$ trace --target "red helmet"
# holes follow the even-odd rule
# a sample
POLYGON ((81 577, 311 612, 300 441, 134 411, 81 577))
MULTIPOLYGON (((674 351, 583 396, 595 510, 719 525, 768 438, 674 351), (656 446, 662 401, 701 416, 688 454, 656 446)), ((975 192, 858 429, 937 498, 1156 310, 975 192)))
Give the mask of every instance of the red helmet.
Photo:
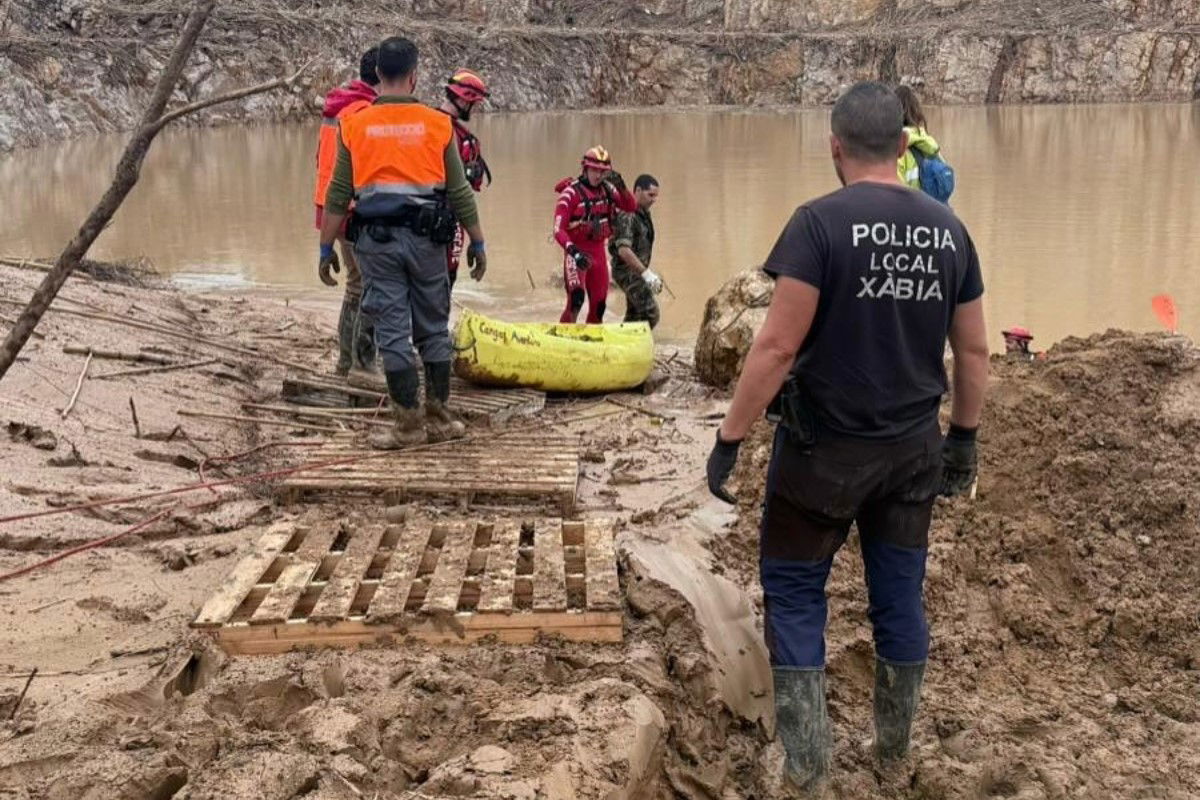
POLYGON ((449 80, 446 87, 447 91, 465 102, 472 103, 481 102, 490 95, 482 78, 472 71, 464 69, 458 69, 449 80))
POLYGON ((1014 326, 1001 332, 1006 338, 1012 338, 1026 341, 1030 341, 1034 338, 1029 330, 1020 326, 1014 326))
POLYGON ((607 150, 602 145, 598 145, 589 149, 582 157, 582 167, 604 170, 611 170, 612 166, 611 158, 607 150))

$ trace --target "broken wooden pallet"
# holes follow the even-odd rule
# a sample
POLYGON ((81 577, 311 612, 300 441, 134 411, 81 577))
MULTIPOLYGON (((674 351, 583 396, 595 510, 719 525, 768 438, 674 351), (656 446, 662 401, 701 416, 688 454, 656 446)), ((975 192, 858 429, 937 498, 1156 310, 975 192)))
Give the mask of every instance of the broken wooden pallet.
POLYGON ((361 458, 355 461, 291 474, 278 485, 277 496, 284 503, 298 502, 306 497, 367 495, 391 504, 402 503, 415 496, 457 500, 462 507, 487 500, 553 502, 565 515, 574 510, 578 488, 580 445, 577 436, 534 431, 510 434, 486 440, 452 443, 433 448, 383 454, 367 449, 351 437, 334 437, 320 447, 305 453, 311 463, 361 458))
POLYGON ((191 626, 208 630, 229 654, 268 654, 310 647, 349 647, 397 642, 408 637, 431 643, 465 643, 492 636, 505 643, 529 643, 540 634, 560 635, 572 641, 619 642, 622 638, 622 615, 611 519, 578 522, 549 519, 529 523, 512 520, 413 521, 396 525, 330 522, 325 526, 274 525, 203 607, 191 626))
MULTIPOLYGON (((533 415, 545 409, 545 393, 530 389, 494 389, 478 387, 452 376, 449 407, 452 411, 472 420, 487 420, 494 423, 502 423, 513 418, 533 415)), ((311 375, 291 375, 283 379, 281 397, 295 404, 333 408, 356 407, 377 407, 387 403, 387 395, 381 392, 350 386, 340 379, 311 375)))

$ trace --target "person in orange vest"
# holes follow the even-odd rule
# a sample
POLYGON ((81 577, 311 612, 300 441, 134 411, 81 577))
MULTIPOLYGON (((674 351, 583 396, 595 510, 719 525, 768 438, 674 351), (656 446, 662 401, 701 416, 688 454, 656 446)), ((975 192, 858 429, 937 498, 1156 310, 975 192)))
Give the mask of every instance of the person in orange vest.
MULTIPOLYGON (((481 77, 470 70, 458 69, 449 80, 445 88, 446 99, 439 109, 450 116, 467 180, 475 192, 481 191, 485 177, 489 186, 492 180, 489 167, 483 157, 479 140, 466 126, 475 107, 481 104, 489 95, 486 85, 481 77)), ((448 267, 451 289, 455 284, 466 237, 466 230, 460 225, 454 241, 448 250, 448 267)))
POLYGON ((554 188, 559 194, 555 209, 553 237, 564 250, 564 279, 568 302, 560 318, 561 323, 575 323, 586 298, 588 302, 587 324, 602 323, 610 279, 607 258, 606 242, 613 232, 617 210, 633 214, 637 209, 637 201, 627 188, 619 173, 613 172, 611 159, 605 147, 597 146, 586 151, 581 162, 580 177, 563 179, 554 188))
MULTIPOLYGON (((377 48, 373 47, 361 56, 358 79, 331 90, 326 96, 319 135, 314 200, 316 211, 316 228, 321 229, 326 194, 336 161, 339 120, 368 106, 377 98, 375 87, 379 81, 376 70, 377 48)), ((351 247, 342 234, 338 240, 346 268, 345 289, 338 325, 338 358, 334 374, 346 377, 351 367, 374 372, 376 355, 373 327, 368 316, 360 314, 362 279, 351 247)), ((337 286, 336 279, 326 271, 318 276, 326 285, 337 286)))
POLYGON ((448 412, 452 351, 448 325, 450 306, 446 251, 461 223, 470 240, 466 253, 473 280, 482 280, 487 263, 483 234, 473 192, 468 183, 449 116, 425 105, 414 96, 417 79, 418 48, 404 37, 391 37, 378 45, 379 96, 372 105, 341 120, 336 165, 325 199, 318 268, 322 272, 339 266, 333 245, 352 201, 355 211, 348 232, 365 283, 361 309, 373 319, 396 424, 383 435, 372 435, 371 446, 383 450, 463 436, 466 428, 448 412), (422 414, 414 343, 425 369, 425 408, 422 414))

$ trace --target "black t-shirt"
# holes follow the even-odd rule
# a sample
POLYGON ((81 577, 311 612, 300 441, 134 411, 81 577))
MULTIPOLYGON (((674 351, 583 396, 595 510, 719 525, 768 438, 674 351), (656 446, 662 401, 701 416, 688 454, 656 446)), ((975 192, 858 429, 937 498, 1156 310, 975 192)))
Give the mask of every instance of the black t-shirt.
POLYGON ((816 315, 793 370, 808 395, 820 423, 837 434, 876 440, 894 440, 921 431, 937 417, 940 399, 947 389, 944 361, 945 344, 956 305, 978 299, 984 291, 977 253, 964 225, 946 206, 917 191, 897 185, 861 181, 797 208, 763 266, 771 277, 788 276, 808 283, 821 290, 816 315))

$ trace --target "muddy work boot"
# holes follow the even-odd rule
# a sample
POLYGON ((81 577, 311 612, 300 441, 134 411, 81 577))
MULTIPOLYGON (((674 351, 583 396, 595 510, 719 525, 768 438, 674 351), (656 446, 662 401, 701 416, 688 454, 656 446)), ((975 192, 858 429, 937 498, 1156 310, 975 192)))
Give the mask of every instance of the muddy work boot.
POLYGON ((393 410, 395 425, 389 429, 369 433, 368 440, 371 448, 379 450, 395 450, 414 445, 425 444, 429 440, 425 425, 425 419, 420 408, 407 408, 394 405, 393 410))
POLYGON ((434 362, 425 364, 425 374, 426 402, 425 409, 429 440, 435 442, 461 438, 465 435, 466 426, 449 411, 448 407, 451 366, 449 362, 434 362))
POLYGON ((372 373, 376 372, 377 349, 374 338, 374 325, 370 316, 360 311, 357 316, 354 334, 354 340, 352 358, 354 367, 372 373))
POLYGON ((820 797, 829 775, 831 740, 825 693, 825 673, 823 669, 797 669, 773 668, 776 717, 776 730, 786 754, 785 779, 798 791, 807 793, 806 797, 820 797))
POLYGON ((420 386, 419 373, 415 367, 408 367, 403 369, 387 372, 384 378, 386 390, 390 397, 392 411, 396 421, 395 426, 385 432, 370 434, 368 438, 372 448, 384 450, 393 450, 412 445, 423 444, 428 441, 424 416, 419 406, 419 390, 420 386))
POLYGON ((334 371, 337 376, 345 377, 353 364, 354 359, 355 337, 359 314, 359 299, 346 297, 343 301, 339 318, 337 331, 338 337, 338 359, 334 371))
POLYGON ((918 704, 925 667, 925 663, 913 664, 897 664, 877 658, 874 694, 874 719, 876 735, 874 747, 876 756, 881 762, 892 762, 905 758, 909 749, 911 728, 918 704))

